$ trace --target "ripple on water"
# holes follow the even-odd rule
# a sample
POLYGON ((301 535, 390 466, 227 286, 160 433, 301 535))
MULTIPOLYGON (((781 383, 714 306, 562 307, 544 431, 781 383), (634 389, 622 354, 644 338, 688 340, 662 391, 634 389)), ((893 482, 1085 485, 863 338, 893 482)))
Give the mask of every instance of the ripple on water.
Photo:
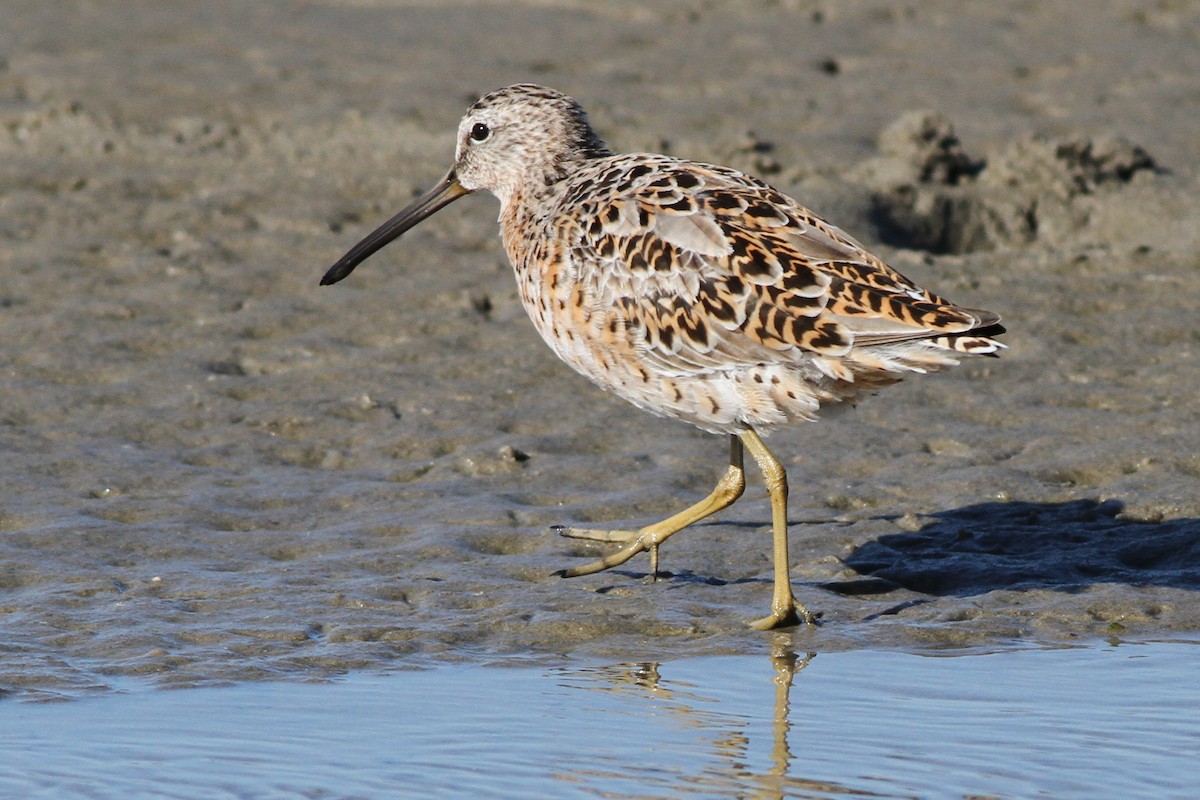
POLYGON ((267 683, 161 692, 126 682, 121 693, 72 703, 8 705, 9 724, 0 728, 0 795, 118 797, 277 796, 550 797, 742 797, 761 794, 805 798, 1015 796, 1184 798, 1192 796, 1200 687, 1192 679, 1197 643, 1154 643, 1052 650, 1017 649, 956 657, 865 651, 812 655, 781 648, 771 655, 509 669, 458 667, 387 674, 358 673, 326 684, 267 683))

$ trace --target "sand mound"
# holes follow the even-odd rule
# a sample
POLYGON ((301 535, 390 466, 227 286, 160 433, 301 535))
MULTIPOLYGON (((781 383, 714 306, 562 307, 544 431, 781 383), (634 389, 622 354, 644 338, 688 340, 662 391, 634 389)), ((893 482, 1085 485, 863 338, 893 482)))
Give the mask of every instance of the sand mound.
POLYGON ((884 129, 879 138, 880 157, 865 164, 856 175, 872 187, 873 215, 881 238, 888 243, 940 253, 964 253, 1025 245, 1049 237, 1057 239, 1087 230, 1094 222, 1097 205, 1119 201, 1114 195, 1140 180, 1153 181, 1160 168, 1152 156, 1136 144, 1117 137, 1079 135, 1060 138, 1034 135, 1014 141, 1007 149, 982 159, 966 153, 949 120, 935 112, 909 112, 884 129))

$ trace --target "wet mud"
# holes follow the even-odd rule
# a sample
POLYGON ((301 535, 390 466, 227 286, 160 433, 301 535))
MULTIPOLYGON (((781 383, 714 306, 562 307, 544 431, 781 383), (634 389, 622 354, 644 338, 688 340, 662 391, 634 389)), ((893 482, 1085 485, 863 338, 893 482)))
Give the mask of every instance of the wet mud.
POLYGON ((1200 631, 1200 325, 1200 145, 1193 116, 1200 85, 1200 11, 1155 3, 1109 4, 1080 17, 1078 4, 836 3, 684 4, 661 10, 637 4, 280 3, 203 6, 135 2, 118 16, 101 4, 19 3, 6 11, 0 91, 0 689, 45 698, 107 690, 125 675, 176 686, 456 662, 627 660, 769 650, 783 639, 798 650, 986 648, 1017 640, 1057 644, 1090 638, 1190 638, 1200 631), (757 477, 736 507, 668 542, 657 582, 643 557, 608 573, 565 581, 552 574, 602 551, 552 534, 553 524, 628 527, 661 518, 706 493, 724 469, 725 441, 636 411, 559 365, 525 319, 496 232, 494 199, 472 197, 437 215, 332 289, 316 283, 341 252, 445 171, 459 114, 483 90, 531 79, 576 95, 615 150, 659 150, 756 172, 871 245, 902 272, 957 302, 1003 313, 1010 351, 936 376, 917 377, 824 420, 774 433, 769 443, 790 471, 794 582, 821 625, 763 635, 745 628, 770 599, 769 508, 757 477))

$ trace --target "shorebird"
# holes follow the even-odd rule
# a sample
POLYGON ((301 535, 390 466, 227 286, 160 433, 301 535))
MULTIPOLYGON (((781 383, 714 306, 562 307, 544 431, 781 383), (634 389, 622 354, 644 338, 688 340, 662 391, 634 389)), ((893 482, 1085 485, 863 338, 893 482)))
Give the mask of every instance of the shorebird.
POLYGON ((759 436, 784 423, 813 419, 820 407, 853 401, 908 374, 931 372, 957 363, 962 355, 994 355, 1005 346, 992 338, 1004 332, 998 314, 955 305, 909 281, 842 231, 764 182, 733 169, 654 153, 614 154, 594 132, 582 107, 571 97, 537 84, 517 84, 488 93, 470 106, 458 126, 453 166, 437 184, 353 247, 321 279, 322 286, 338 282, 371 255, 444 206, 469 193, 488 190, 500 200, 499 227, 524 306, 540 335, 561 359, 595 383, 653 414, 681 420, 730 438, 728 467, 708 497, 670 517, 633 531, 562 528, 563 535, 622 545, 604 558, 557 573, 567 578, 606 570, 648 550, 652 574, 658 575, 658 547, 672 534, 732 504, 744 491, 743 449, 748 450, 762 472, 772 508, 774 587, 770 614, 749 624, 763 630, 815 620, 793 595, 788 560, 786 472, 759 436))

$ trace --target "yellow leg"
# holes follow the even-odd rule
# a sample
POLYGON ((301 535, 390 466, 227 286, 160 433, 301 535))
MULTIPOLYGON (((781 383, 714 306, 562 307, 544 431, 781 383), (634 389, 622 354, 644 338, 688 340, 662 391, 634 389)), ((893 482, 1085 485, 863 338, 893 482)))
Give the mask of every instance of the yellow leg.
POLYGON ((658 546, 676 532, 729 506, 741 496, 745 487, 742 440, 731 434, 729 467, 711 493, 702 501, 666 519, 635 531, 564 528, 559 529, 560 534, 567 537, 609 542, 625 543, 624 547, 599 560, 577 567, 562 570, 557 573, 563 577, 572 577, 595 573, 623 564, 642 551, 650 551, 652 575, 658 575, 658 546))
POLYGON ((760 468, 770 498, 772 509, 774 584, 771 613, 766 617, 750 622, 751 626, 759 630, 765 630, 798 624, 802 622, 813 623, 815 618, 806 608, 795 600, 791 589, 788 548, 787 511, 788 487, 785 469, 771 453, 758 435, 752 430, 748 430, 739 437, 760 468))

